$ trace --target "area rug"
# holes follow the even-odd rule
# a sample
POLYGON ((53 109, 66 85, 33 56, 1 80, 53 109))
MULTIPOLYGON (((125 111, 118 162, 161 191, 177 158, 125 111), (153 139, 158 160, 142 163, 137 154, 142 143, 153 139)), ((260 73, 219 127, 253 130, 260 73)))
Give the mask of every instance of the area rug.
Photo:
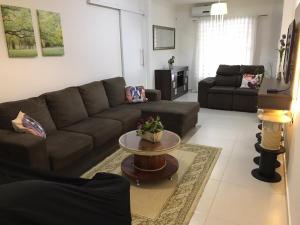
MULTIPOLYGON (((135 225, 187 225, 191 218, 202 194, 208 179, 215 164, 219 156, 221 149, 213 147, 197 145, 183 144, 170 154, 178 159, 179 163, 179 171, 173 176, 172 180, 163 180, 159 182, 149 184, 145 183, 137 187, 133 181, 130 190, 131 198, 132 224, 135 225)), ((112 155, 83 175, 84 178, 91 178, 98 172, 108 172, 117 174, 121 174, 120 166, 123 159, 124 159, 130 154, 120 149, 112 155)))

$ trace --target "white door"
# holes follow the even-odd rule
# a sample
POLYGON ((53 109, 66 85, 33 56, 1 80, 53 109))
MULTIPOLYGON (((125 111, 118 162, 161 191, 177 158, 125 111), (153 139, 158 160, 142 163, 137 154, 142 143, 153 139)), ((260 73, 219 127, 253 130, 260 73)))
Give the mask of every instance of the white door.
POLYGON ((146 41, 146 37, 145 20, 144 16, 139 14, 121 10, 120 12, 121 30, 122 53, 123 67, 123 75, 125 79, 128 86, 137 86, 142 85, 146 87, 147 77, 147 72, 145 64, 145 57, 146 53, 145 51, 146 41))

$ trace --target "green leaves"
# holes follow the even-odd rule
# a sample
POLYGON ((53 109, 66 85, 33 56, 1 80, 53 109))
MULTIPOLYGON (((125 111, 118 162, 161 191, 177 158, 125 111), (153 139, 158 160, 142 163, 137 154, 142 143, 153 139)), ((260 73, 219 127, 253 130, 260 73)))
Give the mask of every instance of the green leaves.
POLYGON ((36 45, 33 27, 31 14, 31 10, 27 8, 17 7, 13 6, 1 5, 2 16, 4 27, 7 44, 9 55, 11 57, 32 57, 37 56, 36 45))
POLYGON ((152 117, 151 117, 143 123, 139 125, 137 132, 138 135, 141 135, 145 133, 145 132, 156 133, 157 133, 164 130, 164 127, 160 120, 160 118, 158 115, 155 119, 152 117))

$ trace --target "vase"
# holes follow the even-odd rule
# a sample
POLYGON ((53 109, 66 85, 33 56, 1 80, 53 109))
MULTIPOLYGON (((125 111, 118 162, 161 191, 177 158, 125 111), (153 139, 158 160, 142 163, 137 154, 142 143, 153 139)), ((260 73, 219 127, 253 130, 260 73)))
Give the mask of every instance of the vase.
POLYGON ((171 71, 174 67, 173 64, 169 64, 169 68, 171 71))
POLYGON ((142 139, 149 141, 153 143, 157 143, 161 141, 163 133, 163 131, 159 131, 161 132, 154 133, 146 132, 142 135, 141 134, 142 139))

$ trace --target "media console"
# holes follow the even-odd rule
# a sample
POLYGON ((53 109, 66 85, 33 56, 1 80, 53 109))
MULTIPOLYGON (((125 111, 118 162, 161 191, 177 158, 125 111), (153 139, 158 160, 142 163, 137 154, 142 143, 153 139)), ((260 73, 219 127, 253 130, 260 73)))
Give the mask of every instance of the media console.
POLYGON ((179 97, 188 92, 188 67, 186 66, 176 66, 171 69, 155 70, 155 89, 157 89, 161 91, 162 99, 165 100, 173 100, 179 97))

